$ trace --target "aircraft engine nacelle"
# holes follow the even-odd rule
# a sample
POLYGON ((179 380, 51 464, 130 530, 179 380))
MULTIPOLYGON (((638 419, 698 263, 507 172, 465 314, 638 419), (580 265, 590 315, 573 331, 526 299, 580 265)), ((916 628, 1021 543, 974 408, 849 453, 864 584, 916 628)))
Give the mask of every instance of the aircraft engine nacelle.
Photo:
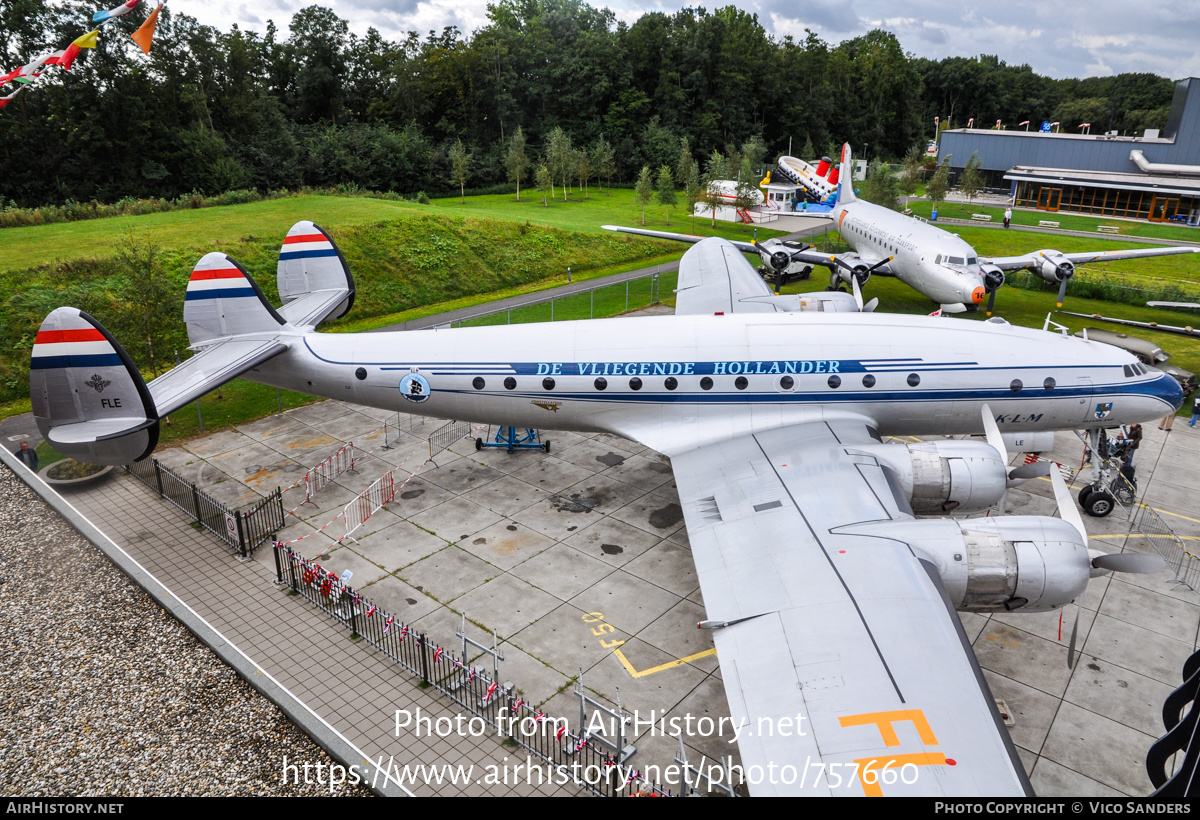
POLYGON ((1004 273, 998 266, 990 264, 983 264, 981 268, 983 276, 985 290, 989 292, 993 292, 1003 285, 1005 280, 1004 273))
POLYGON ((1006 465, 990 445, 975 441, 944 440, 931 442, 877 445, 856 449, 877 458, 892 469, 915 514, 945 514, 949 512, 980 513, 995 505, 1004 493, 1007 479, 1006 465))
POLYGON ((1075 271, 1075 265, 1060 252, 1052 249, 1037 250, 1032 255, 1037 262, 1030 268, 1048 283, 1057 285, 1071 278, 1075 271))
POLYGON ((1085 590, 1092 573, 1088 548, 1072 525, 1057 518, 1034 516, 1003 516, 993 518, 938 522, 911 522, 908 527, 939 524, 940 534, 924 533, 912 545, 917 552, 936 566, 952 603, 959 611, 1050 611, 1076 600, 1085 590))
POLYGON ((836 276, 848 285, 852 277, 858 280, 860 288, 864 287, 871 277, 871 267, 855 255, 854 257, 842 257, 844 264, 839 264, 835 270, 836 276))

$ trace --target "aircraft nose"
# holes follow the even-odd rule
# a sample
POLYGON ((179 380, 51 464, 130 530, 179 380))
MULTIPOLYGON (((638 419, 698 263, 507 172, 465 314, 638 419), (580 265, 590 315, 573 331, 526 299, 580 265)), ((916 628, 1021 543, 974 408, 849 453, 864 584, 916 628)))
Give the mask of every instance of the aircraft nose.
POLYGON ((983 287, 976 287, 972 293, 972 300, 974 304, 979 304, 983 302, 987 293, 983 287))

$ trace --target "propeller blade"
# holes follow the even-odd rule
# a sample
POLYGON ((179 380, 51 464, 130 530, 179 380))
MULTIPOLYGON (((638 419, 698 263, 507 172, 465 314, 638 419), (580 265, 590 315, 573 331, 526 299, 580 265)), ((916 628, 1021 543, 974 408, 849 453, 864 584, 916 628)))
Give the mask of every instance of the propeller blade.
POLYGON ((1088 536, 1084 523, 1073 498, 1063 479, 1060 470, 1050 470, 1050 477, 1058 509, 1059 517, 1073 526, 1079 534, 1084 544, 1088 544, 1088 536))
POLYGON ((879 304, 879 300, 878 297, 874 297, 868 302, 863 306, 862 311, 868 313, 872 312, 876 309, 879 304))
POLYGON ((983 423, 988 443, 996 450, 1003 463, 1007 464, 1009 459, 1006 447, 999 429, 989 405, 984 404, 982 408, 983 423))
POLYGON ((863 312, 864 304, 861 289, 857 276, 850 276, 850 282, 855 301, 859 312, 863 312))
POLYGON ((1110 571, 1137 574, 1154 574, 1169 569, 1163 557, 1156 554, 1134 553, 1100 555, 1091 561, 1093 567, 1110 571))
POLYGON ((775 273, 774 282, 774 291, 775 295, 780 295, 783 283, 784 269, 777 269, 775 273))
POLYGON ((1039 461, 1014 467, 1008 474, 1009 479, 1020 480, 1049 475, 1051 468, 1051 462, 1039 461))
POLYGON ((867 270, 868 274, 872 272, 878 268, 888 263, 894 259, 894 256, 890 256, 885 259, 871 266, 867 270))
POLYGON ((1082 610, 1081 602, 1077 602, 1076 606, 1077 610, 1077 615, 1072 630, 1068 652, 1068 668, 1073 670, 1075 659, 1075 649, 1078 631, 1082 610))
POLYGON ((1070 278, 1064 278, 1060 284, 1057 300, 1057 306, 1060 308, 1064 305, 1065 293, 1069 279, 1070 278))
POLYGON ((986 316, 992 316, 994 305, 997 289, 992 289, 989 294, 986 307, 986 316))

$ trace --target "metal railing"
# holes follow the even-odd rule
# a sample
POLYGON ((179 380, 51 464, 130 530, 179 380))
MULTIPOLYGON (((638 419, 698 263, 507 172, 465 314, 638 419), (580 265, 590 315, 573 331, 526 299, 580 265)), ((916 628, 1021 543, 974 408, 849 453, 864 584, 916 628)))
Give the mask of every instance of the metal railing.
POLYGON ((1131 524, 1167 563, 1178 581, 1194 591, 1200 591, 1200 558, 1190 552, 1182 540, 1155 509, 1145 504, 1136 504, 1131 524))
POLYGON ((512 309, 488 310, 484 305, 479 313, 445 325, 449 327, 463 327, 600 318, 658 304, 664 292, 671 294, 677 282, 677 272, 668 271, 584 290, 565 296, 552 296, 512 309))
POLYGON ((249 557, 257 547, 284 526, 284 515, 281 490, 277 488, 246 511, 232 509, 213 498, 195 485, 159 463, 157 459, 152 458, 126 465, 127 472, 176 507, 243 557, 249 557))
POLYGON ((276 543, 274 550, 278 582, 317 606, 387 656, 426 685, 444 694, 497 734, 522 747, 546 764, 545 770, 532 769, 549 784, 576 783, 597 796, 625 796, 636 793, 670 797, 672 793, 647 779, 637 770, 619 763, 615 756, 591 738, 583 725, 573 733, 566 718, 552 718, 518 695, 519 687, 501 681, 493 670, 472 667, 466 657, 434 642, 426 633, 419 632, 373 604, 320 565, 305 559, 286 545, 276 543))

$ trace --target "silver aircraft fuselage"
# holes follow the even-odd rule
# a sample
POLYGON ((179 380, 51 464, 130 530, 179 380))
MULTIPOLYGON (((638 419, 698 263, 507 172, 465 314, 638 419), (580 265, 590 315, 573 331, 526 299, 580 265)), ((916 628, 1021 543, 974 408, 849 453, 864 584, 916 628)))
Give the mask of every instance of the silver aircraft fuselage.
POLYGON ((880 435, 981 433, 981 406, 989 405, 1002 431, 1102 428, 1160 418, 1183 400, 1177 382, 1156 370, 1135 370, 1136 358, 1112 346, 1006 324, 880 314, 817 314, 782 313, 711 316, 633 317, 608 320, 346 335, 296 332, 287 350, 243 375, 264 384, 391 410, 461 420, 569 430, 614 432, 670 455, 719 439, 820 419, 851 418, 866 420, 880 435))

